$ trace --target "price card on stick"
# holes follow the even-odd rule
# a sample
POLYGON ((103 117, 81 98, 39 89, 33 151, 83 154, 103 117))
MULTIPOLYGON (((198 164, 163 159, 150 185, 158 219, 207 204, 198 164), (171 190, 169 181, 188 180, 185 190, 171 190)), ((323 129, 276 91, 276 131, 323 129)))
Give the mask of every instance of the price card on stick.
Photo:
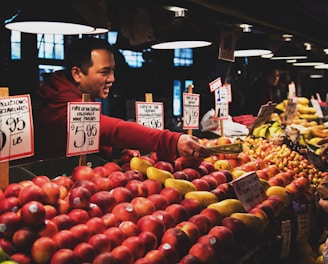
POLYGON ((163 107, 163 103, 161 102, 138 102, 137 100, 136 105, 136 122, 142 125, 152 128, 160 129, 163 130, 164 128, 164 120, 163 107))
POLYGON ((229 112, 228 97, 228 92, 227 87, 223 87, 223 86, 214 91, 215 97, 215 105, 216 117, 219 119, 228 119, 229 112))
POLYGON ((241 202, 245 210, 248 211, 254 207, 256 205, 263 201, 267 198, 265 191, 265 190, 258 177, 255 171, 252 172, 246 173, 242 176, 232 181, 232 184, 235 192, 238 198, 241 202))
POLYGON ((183 93, 183 129, 198 129, 199 127, 199 117, 200 99, 200 95, 198 94, 187 93, 183 93))
POLYGON ((101 107, 101 102, 68 102, 68 124, 67 129, 68 131, 66 156, 70 156, 83 155, 83 154, 99 152, 100 123, 101 107))
POLYGON ((27 157, 34 155, 34 139, 30 95, 20 95, 18 96, 14 96, 4 97, 0 98, 0 162, 12 160, 27 157))
POLYGON ((221 77, 218 77, 218 78, 209 83, 210 91, 210 92, 214 92, 214 91, 222 86, 222 84, 221 77))

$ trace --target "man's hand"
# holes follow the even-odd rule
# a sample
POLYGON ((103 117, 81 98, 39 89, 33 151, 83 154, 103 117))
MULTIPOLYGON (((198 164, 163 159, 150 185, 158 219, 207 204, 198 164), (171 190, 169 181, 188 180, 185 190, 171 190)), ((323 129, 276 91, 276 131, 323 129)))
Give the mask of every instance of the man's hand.
POLYGON ((322 148, 322 150, 320 154, 323 160, 327 162, 328 160, 328 137, 326 138, 325 138, 317 142, 317 144, 321 146, 321 145, 325 145, 322 148))
POLYGON ((207 157, 210 156, 211 152, 199 143, 199 139, 197 137, 185 134, 184 134, 180 136, 180 137, 177 144, 177 149, 180 156, 190 158, 202 159, 207 157))

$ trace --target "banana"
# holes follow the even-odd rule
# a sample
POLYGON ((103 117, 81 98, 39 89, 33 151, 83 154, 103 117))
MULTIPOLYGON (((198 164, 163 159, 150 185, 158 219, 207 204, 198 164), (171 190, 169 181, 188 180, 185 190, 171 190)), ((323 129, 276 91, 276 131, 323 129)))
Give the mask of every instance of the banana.
POLYGON ((187 192, 184 197, 186 199, 193 199, 199 201, 204 208, 209 206, 210 205, 218 202, 218 197, 214 194, 208 191, 189 191, 191 192, 187 192))
POLYGON ((264 124, 260 130, 259 133, 259 137, 265 138, 266 136, 267 138, 268 132, 269 125, 268 124, 264 124))
POLYGON ((320 117, 316 114, 301 114, 298 116, 302 119, 312 120, 313 119, 317 119, 320 117))
POLYGON ((323 138, 328 137, 328 133, 325 133, 323 129, 319 129, 315 127, 311 127, 310 129, 309 127, 309 130, 312 136, 314 137, 318 137, 323 138))
POLYGON ((261 126, 257 126, 259 127, 254 128, 252 132, 252 135, 256 137, 259 137, 259 131, 260 131, 262 127, 261 126))
POLYGON ((308 98, 304 97, 297 97, 297 103, 300 104, 307 106, 308 106, 309 102, 310 102, 308 98))
POLYGON ((146 169, 146 175, 148 179, 153 179, 157 180, 163 184, 165 184, 165 182, 166 180, 171 178, 172 179, 174 178, 173 174, 168 171, 156 168, 156 167, 151 166, 146 169))
POLYGON ((320 137, 315 137, 311 138, 309 141, 308 139, 308 143, 312 145, 317 146, 317 143, 321 140, 323 139, 320 137))
POLYGON ((224 218, 229 216, 234 213, 241 212, 245 212, 240 200, 232 198, 227 198, 229 199, 222 200, 218 202, 214 203, 211 204, 206 207, 211 208, 213 208, 217 210, 222 216, 224 218))
POLYGON ((166 187, 171 187, 177 189, 183 195, 187 194, 189 192, 193 191, 197 191, 197 189, 195 185, 189 181, 187 180, 179 179, 175 179, 169 178, 165 180, 164 185, 166 187))
POLYGON ((281 111, 284 112, 285 110, 286 109, 284 104, 282 103, 284 102, 277 104, 275 107, 276 109, 281 111))
POLYGON ((130 161, 130 167, 132 170, 136 170, 140 172, 145 175, 146 173, 147 168, 153 166, 148 160, 143 159, 139 157, 133 157, 130 161))

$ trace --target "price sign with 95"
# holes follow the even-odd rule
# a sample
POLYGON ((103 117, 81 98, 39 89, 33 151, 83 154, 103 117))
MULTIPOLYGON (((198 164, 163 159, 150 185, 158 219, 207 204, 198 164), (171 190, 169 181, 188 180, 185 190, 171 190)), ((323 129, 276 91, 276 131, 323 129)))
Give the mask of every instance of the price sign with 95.
POLYGON ((67 127, 68 131, 67 144, 66 156, 70 156, 79 155, 90 153, 99 152, 99 138, 101 106, 101 102, 82 102, 78 103, 68 102, 68 123, 67 127))
POLYGON ((31 103, 29 95, 21 95, 17 96, 12 96, 8 97, 0 98, 0 162, 12 160, 30 156, 34 155, 34 139, 32 122, 31 103))

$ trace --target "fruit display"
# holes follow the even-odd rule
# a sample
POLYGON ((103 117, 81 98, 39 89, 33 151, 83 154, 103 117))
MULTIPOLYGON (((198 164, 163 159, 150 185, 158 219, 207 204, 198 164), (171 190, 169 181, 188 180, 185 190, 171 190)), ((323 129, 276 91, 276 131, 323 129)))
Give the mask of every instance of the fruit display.
MULTIPOLYGON (((203 146, 223 145, 238 142, 242 143, 243 151, 239 153, 214 153, 203 160, 178 157, 172 162, 159 160, 155 154, 143 155, 139 151, 125 150, 120 163, 112 161, 96 167, 81 165, 76 166, 69 176, 60 175, 54 178, 41 175, 15 183, 10 183, 4 190, 0 190, 0 256, 2 260, 14 263, 120 263, 124 264, 135 263, 181 263, 243 263, 260 257, 267 258, 260 246, 267 245, 272 263, 279 261, 279 253, 271 248, 272 244, 281 234, 280 226, 282 221, 287 219, 291 221, 295 231, 297 224, 295 215, 303 213, 305 209, 313 206, 315 187, 326 174, 315 167, 300 153, 291 149, 285 144, 276 144, 272 141, 261 137, 248 136, 245 140, 222 137, 215 139, 201 139, 203 146), (243 201, 239 199, 234 188, 234 181, 253 171, 264 191, 264 198, 246 210, 243 201)), ((301 242, 293 240, 293 247, 296 248, 301 242)), ((319 253, 309 256, 314 260, 319 257, 319 253)))

